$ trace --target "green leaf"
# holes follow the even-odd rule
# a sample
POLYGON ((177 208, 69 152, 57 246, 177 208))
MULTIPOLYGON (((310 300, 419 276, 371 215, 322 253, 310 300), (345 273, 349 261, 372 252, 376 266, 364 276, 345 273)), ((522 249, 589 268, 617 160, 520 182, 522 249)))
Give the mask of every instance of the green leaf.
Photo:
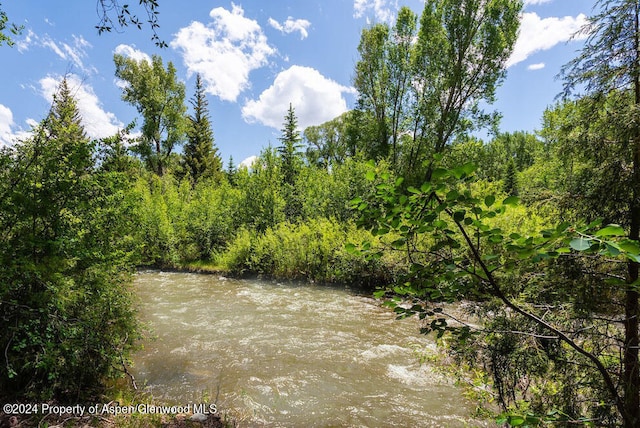
POLYGON ((369 181, 374 181, 376 177, 376 175, 374 171, 367 171, 365 175, 365 178, 369 181))
POLYGON ((622 251, 633 254, 640 254, 640 243, 637 242, 639 241, 629 240, 628 239, 617 243, 617 245, 622 251))
POLYGON ((517 415, 510 415, 509 418, 509 422, 508 420, 509 425, 514 426, 520 426, 524 424, 526 420, 525 417, 517 415))
POLYGON ((449 174, 449 171, 445 169, 441 168, 435 168, 432 173, 432 179, 439 179, 444 177, 449 174))
POLYGON ((405 246, 406 242, 406 240, 402 238, 401 238, 392 242, 392 247, 396 249, 401 249, 405 246))
POLYGON ((494 195, 488 195, 487 197, 486 195, 484 202, 487 207, 489 207, 493 205, 496 199, 494 195))
POLYGON ((595 236, 601 237, 602 236, 625 236, 626 234, 624 230, 621 226, 613 224, 610 224, 601 229, 595 233, 595 236))
POLYGON ((508 205, 513 206, 518 204, 519 202, 519 198, 516 196, 509 196, 501 203, 504 205, 508 205))
POLYGON ((458 198, 460 193, 455 190, 452 190, 448 192, 446 196, 447 201, 452 201, 458 198))
POLYGON ((501 425, 503 425, 508 422, 508 417, 505 415, 500 415, 496 420, 496 424, 501 425))
POLYGON ((612 256, 617 256, 620 254, 620 250, 616 245, 608 243, 606 243, 606 253, 607 253, 612 256))
POLYGON ((463 210, 459 210, 461 211, 456 211, 453 215, 453 217, 454 221, 458 222, 462 222, 465 218, 466 212, 463 210))
POLYGON ((587 239, 583 237, 573 239, 570 243, 570 247, 577 251, 583 251, 587 250, 591 247, 592 243, 591 240, 587 239))
POLYGON ((383 298, 385 295, 386 294, 386 290, 382 289, 383 290, 378 290, 373 293, 374 298, 379 299, 383 298))
POLYGON ((474 163, 470 162, 461 166, 460 169, 467 175, 472 173, 476 170, 476 166, 474 163))
POLYGON ((371 233, 375 236, 381 236, 389 233, 389 228, 382 227, 384 228, 374 229, 371 233))

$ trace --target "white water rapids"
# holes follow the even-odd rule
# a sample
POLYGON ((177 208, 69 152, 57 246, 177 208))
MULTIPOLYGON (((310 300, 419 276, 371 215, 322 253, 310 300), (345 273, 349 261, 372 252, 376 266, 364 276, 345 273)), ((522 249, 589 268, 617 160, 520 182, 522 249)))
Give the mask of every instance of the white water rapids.
POLYGON ((138 382, 159 401, 178 405, 216 401, 217 407, 240 426, 323 427, 450 427, 477 426, 481 423, 471 419, 473 404, 462 398, 462 390, 427 363, 420 365, 416 349, 421 353, 433 350, 433 341, 419 334, 416 319, 395 321, 395 314, 379 305, 374 299, 361 296, 344 288, 254 280, 235 280, 206 275, 149 271, 140 273, 135 280, 135 288, 141 302, 141 316, 157 339, 145 342, 143 350, 135 354, 133 372, 138 382))

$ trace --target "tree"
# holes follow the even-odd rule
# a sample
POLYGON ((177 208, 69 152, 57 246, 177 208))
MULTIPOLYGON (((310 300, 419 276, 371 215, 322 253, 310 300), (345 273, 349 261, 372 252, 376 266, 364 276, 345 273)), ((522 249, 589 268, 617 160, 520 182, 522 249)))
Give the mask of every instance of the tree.
POLYGON ((194 97, 190 101, 194 110, 193 115, 189 116, 189 126, 187 132, 187 136, 188 140, 184 148, 184 162, 194 182, 198 181, 202 178, 219 177, 222 166, 221 160, 214 145, 214 139, 209 117, 208 106, 200 74, 196 75, 196 88, 194 97))
POLYGON ((365 155, 375 159, 391 155, 392 164, 409 178, 427 174, 429 170, 422 165, 434 153, 441 153, 456 139, 475 129, 496 126, 498 115, 485 113, 480 106, 482 102, 490 104, 494 101, 496 88, 504 78, 504 67, 516 41, 522 4, 521 0, 427 0, 416 29, 417 18, 409 8, 401 8, 393 31, 385 24, 377 24, 363 31, 358 49, 361 58, 356 65, 354 84, 360 95, 358 108, 368 113, 375 129, 374 145, 365 155))
POLYGON ((283 182, 290 185, 295 184, 295 179, 301 166, 301 155, 300 150, 302 146, 300 134, 294 108, 290 102, 289 108, 285 117, 282 131, 282 135, 279 139, 282 145, 277 148, 282 162, 283 182))
POLYGON ((402 131, 401 127, 408 111, 407 104, 412 77, 411 60, 417 22, 417 16, 411 9, 405 6, 399 10, 396 23, 391 30, 387 24, 376 24, 362 31, 360 43, 358 49, 361 58, 356 65, 354 84, 359 93, 359 108, 372 113, 375 129, 375 140, 372 147, 368 147, 367 153, 372 159, 391 156, 392 165, 396 165, 399 154, 398 142, 402 131))
POLYGON ((360 59, 356 65, 354 84, 359 93, 358 108, 371 114, 374 127, 374 138, 367 148, 367 156, 373 159, 385 158, 389 152, 389 137, 388 118, 387 95, 386 91, 389 79, 387 64, 387 40, 389 36, 389 27, 385 24, 376 24, 372 27, 363 30, 358 48, 360 59))
POLYGON ((280 156, 281 170, 281 178, 283 197, 286 202, 285 209, 285 216, 290 220, 300 215, 302 204, 300 200, 300 195, 296 186, 296 181, 299 175, 302 164, 302 156, 300 150, 302 147, 300 133, 298 129, 297 119, 292 105, 290 104, 285 120, 282 131, 282 135, 279 139, 282 144, 277 149, 280 156))
POLYGON ((235 164, 232 156, 230 156, 225 174, 228 182, 232 185, 236 185, 236 181, 235 179, 237 172, 237 168, 235 164))
POLYGON ((304 138, 308 146, 306 152, 307 161, 311 164, 328 169, 332 166, 343 164, 348 158, 353 157, 360 153, 368 153, 368 146, 371 140, 368 136, 373 134, 367 131, 367 121, 363 117, 367 114, 360 110, 350 110, 335 118, 317 126, 308 126, 304 131, 304 138))
POLYGON ((390 121, 391 147, 392 152, 391 165, 396 168, 399 155, 399 139, 403 131, 402 126, 409 113, 409 97, 413 76, 411 68, 411 63, 417 27, 417 16, 411 9, 405 6, 400 9, 395 25, 391 34, 391 42, 388 48, 388 71, 389 77, 388 94, 390 110, 389 117, 390 121))
POLYGON ((101 171, 112 172, 125 173, 132 178, 138 177, 142 167, 139 160, 130 155, 127 145, 131 140, 130 133, 136 124, 132 122, 125 128, 121 130, 115 135, 104 138, 99 141, 98 150, 99 148, 97 159, 101 171))
MULTIPOLYGON (((640 4, 635 0, 598 0, 595 5, 598 13, 591 17, 583 30, 589 36, 579 56, 565 66, 561 73, 565 80, 565 96, 575 95, 582 86, 592 100, 592 111, 596 111, 607 103, 611 96, 617 96, 620 101, 615 104, 616 109, 608 111, 608 121, 617 125, 608 128, 613 144, 629 147, 631 173, 630 196, 628 209, 629 239, 638 242, 640 237, 640 4)), ((638 426, 640 422, 640 338, 639 322, 640 310, 639 294, 635 285, 639 278, 639 263, 629 260, 627 272, 627 288, 624 304, 625 317, 624 322, 625 336, 623 350, 624 375, 621 380, 624 392, 624 406, 623 419, 626 427, 638 426)))
MULTIPOLYGON (((254 163, 251 172, 244 168, 237 174, 236 179, 237 186, 243 192, 243 200, 241 204, 239 216, 249 228, 255 230, 260 233, 264 233, 268 229, 285 220, 285 211, 289 202, 283 194, 283 182, 282 161, 278 156, 276 150, 269 146, 263 150, 258 158, 254 163)), ((291 191, 292 185, 287 190, 291 191)))
POLYGON ((427 0, 422 14, 413 62, 414 72, 413 95, 414 99, 412 131, 413 138, 412 145, 406 154, 405 171, 418 170, 431 153, 442 153, 453 137, 462 135, 471 130, 488 126, 495 126, 498 116, 484 113, 480 106, 481 102, 492 103, 495 98, 495 90, 504 78, 505 72, 504 66, 511 53, 517 37, 522 4, 521 0, 427 0))
POLYGON ((566 219, 583 219, 589 222, 601 217, 606 223, 614 223, 629 227, 630 223, 629 213, 633 186, 632 147, 628 141, 620 140, 620 131, 628 126, 625 116, 618 113, 628 107, 631 94, 627 93, 611 93, 601 100, 588 96, 575 100, 566 100, 545 111, 543 117, 543 125, 540 134, 545 141, 546 163, 552 162, 558 165, 545 174, 551 185, 546 187, 552 191, 560 209, 560 214, 566 219))
POLYGON ((510 159, 508 163, 506 172, 505 174, 503 190, 507 195, 514 196, 518 196, 518 187, 516 165, 514 160, 510 159))
POLYGON ((3 279, 0 285, 0 316, 3 320, 0 345, 4 351, 4 362, 0 368, 0 388, 3 398, 72 401, 94 397, 106 377, 116 376, 137 336, 135 318, 128 284, 131 260, 128 255, 133 249, 130 236, 131 203, 124 195, 125 180, 121 180, 118 174, 98 171, 94 163, 95 145, 86 138, 77 106, 64 79, 54 97, 50 112, 27 141, 17 143, 1 155, 0 214, 0 274, 3 279))
POLYGON ((122 99, 137 108, 138 112, 142 114, 143 119, 141 140, 136 149, 150 170, 154 171, 159 175, 163 175, 167 169, 170 158, 174 148, 183 142, 187 125, 185 101, 185 85, 178 81, 175 68, 171 62, 164 68, 162 60, 159 56, 153 56, 151 63, 145 60, 138 61, 116 54, 114 60, 116 67, 115 75, 126 83, 123 89, 122 99))

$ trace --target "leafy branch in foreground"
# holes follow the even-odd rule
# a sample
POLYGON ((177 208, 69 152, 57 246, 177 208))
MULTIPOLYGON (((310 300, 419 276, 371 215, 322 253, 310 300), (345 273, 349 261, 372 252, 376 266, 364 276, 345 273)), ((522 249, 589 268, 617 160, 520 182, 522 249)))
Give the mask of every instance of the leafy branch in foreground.
MULTIPOLYGON (((105 32, 111 32, 115 27, 123 27, 134 26, 138 29, 142 29, 145 21, 132 12, 128 4, 122 4, 117 0, 98 0, 97 11, 100 18, 99 22, 95 27, 100 35, 105 32)), ((143 7, 146 14, 146 22, 150 27, 153 33, 152 40, 159 48, 165 48, 168 46, 166 42, 160 38, 157 32, 160 26, 158 22, 159 8, 159 4, 157 0, 140 0, 139 4, 143 7)))
MULTIPOLYGON (((591 266, 597 271, 589 281, 597 283, 604 300, 619 298, 628 289, 637 289, 640 283, 627 283, 623 273, 626 261, 639 262, 640 247, 637 241, 625 238, 626 232, 618 225, 603 226, 598 222, 575 228, 565 222, 530 236, 497 225, 509 206, 518 206, 518 197, 510 196, 499 202, 495 195, 475 196, 471 190, 474 166, 466 164, 452 169, 434 168, 430 181, 420 187, 404 186, 402 177, 394 183, 383 182, 377 186, 375 203, 358 198, 352 201, 353 207, 361 212, 360 225, 378 236, 390 238, 388 248, 377 248, 366 242, 359 247, 348 245, 349 250, 379 259, 385 251, 403 251, 411 265, 403 281, 390 289, 378 291, 377 296, 381 298, 390 292, 396 297, 386 302, 401 318, 416 315, 424 321, 423 334, 435 332, 439 338, 448 333, 455 342, 464 347, 474 346, 480 351, 473 357, 486 359, 486 367, 493 375, 499 401, 505 411, 527 410, 523 402, 529 399, 538 402, 535 409, 539 415, 563 407, 551 417, 574 421, 595 421, 599 424, 630 423, 624 400, 625 389, 620 360, 625 350, 619 326, 626 320, 616 318, 617 313, 608 313, 612 318, 601 317, 603 308, 577 310, 575 284, 558 277, 558 265, 568 260, 591 266), (481 327, 448 320, 441 303, 471 300, 491 308, 481 327), (536 364, 524 363, 516 374, 506 361, 504 347, 509 341, 508 355, 535 360, 536 364), (590 383, 567 380, 572 369, 576 379, 598 378, 590 383), (544 397, 545 389, 553 388, 560 397, 544 397), (554 385, 547 379, 556 372, 561 374, 554 385)), ((532 422, 536 417, 531 416, 506 420, 514 425, 532 422)), ((378 174, 372 169, 366 176, 374 181, 378 174)))
MULTIPOLYGON (((13 46, 15 43, 11 36, 17 36, 21 34, 24 28, 24 25, 19 26, 14 23, 8 24, 9 18, 4 10, 0 9, 0 46, 5 43, 9 46, 13 46), (8 31, 11 34, 7 34, 7 29, 8 31)), ((0 5, 1 8, 1 2, 0 5)))

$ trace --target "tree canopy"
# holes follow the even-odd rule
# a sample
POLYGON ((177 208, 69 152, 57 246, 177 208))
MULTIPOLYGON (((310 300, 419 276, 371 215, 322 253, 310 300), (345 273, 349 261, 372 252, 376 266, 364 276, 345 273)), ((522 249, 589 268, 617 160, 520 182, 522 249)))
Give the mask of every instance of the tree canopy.
POLYGON ((184 142, 187 125, 185 98, 185 85, 177 79, 175 67, 170 61, 165 69, 161 57, 153 56, 151 63, 145 60, 137 61, 131 58, 116 54, 114 60, 116 67, 116 76, 124 81, 122 99, 135 107, 143 117, 141 142, 137 145, 137 150, 144 160, 149 168, 161 175, 165 173, 174 149, 184 142))

